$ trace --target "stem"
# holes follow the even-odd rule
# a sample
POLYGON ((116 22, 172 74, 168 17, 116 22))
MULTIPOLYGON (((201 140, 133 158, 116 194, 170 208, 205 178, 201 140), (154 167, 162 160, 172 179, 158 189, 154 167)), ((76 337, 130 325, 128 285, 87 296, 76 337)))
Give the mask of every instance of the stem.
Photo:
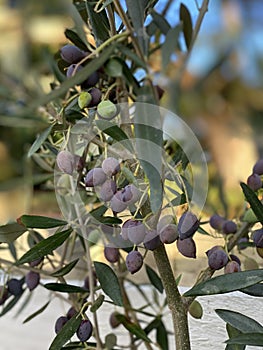
POLYGON ((191 349, 189 333, 187 313, 187 309, 184 304, 180 293, 178 289, 170 263, 164 246, 162 243, 154 252, 154 256, 156 263, 166 294, 168 306, 171 311, 175 335, 176 349, 179 350, 189 350, 191 349))

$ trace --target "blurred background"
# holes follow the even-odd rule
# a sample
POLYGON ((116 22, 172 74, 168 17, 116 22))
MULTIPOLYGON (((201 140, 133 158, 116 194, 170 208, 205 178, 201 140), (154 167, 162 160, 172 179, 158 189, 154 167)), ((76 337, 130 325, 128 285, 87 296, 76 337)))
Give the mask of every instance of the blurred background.
MULTIPOLYGON (((261 16, 263 12, 263 3, 259 0, 212 0, 206 15, 197 41, 182 79, 179 91, 176 91, 176 111, 190 126, 194 130, 206 153, 208 162, 210 183, 207 203, 205 209, 207 216, 217 211, 230 217, 240 214, 243 206, 243 196, 239 188, 239 181, 246 181, 256 160, 263 155, 262 125, 263 101, 263 22, 261 16)), ((40 158, 28 159, 26 154, 36 135, 43 127, 40 108, 33 114, 17 118, 16 112, 50 90, 50 85, 54 80, 52 73, 54 63, 53 57, 59 47, 67 42, 63 30, 76 26, 79 18, 70 0, 55 0, 51 2, 38 2, 31 0, 0 0, 0 27, 1 31, 0 52, 0 221, 1 225, 25 212, 50 215, 54 216, 59 214, 52 187, 52 168, 39 168, 40 158)), ((158 82, 168 91, 168 83, 176 74, 177 65, 176 60, 168 66, 166 76, 157 75, 158 82)), ((170 6, 165 17, 173 27, 179 20, 178 10, 180 5, 179 1, 170 1, 170 6)), ((182 1, 189 9, 195 24, 201 0, 182 1)), ((162 12, 168 1, 159 0, 156 10, 162 12)), ((174 99, 173 91, 163 99, 164 105, 169 99, 174 99)), ((154 70, 158 65, 158 55, 152 62, 154 70)))

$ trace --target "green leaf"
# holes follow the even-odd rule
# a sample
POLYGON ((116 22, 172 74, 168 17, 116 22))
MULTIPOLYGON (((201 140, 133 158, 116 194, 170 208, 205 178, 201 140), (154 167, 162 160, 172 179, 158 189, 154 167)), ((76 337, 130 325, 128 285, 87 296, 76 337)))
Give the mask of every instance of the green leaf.
POLYGON ((66 29, 64 33, 67 39, 69 39, 71 42, 82 50, 85 51, 87 51, 87 47, 86 45, 79 36, 76 32, 70 29, 66 29))
POLYGON ((14 222, 15 223, 11 223, 1 226, 0 227, 0 242, 3 243, 10 243, 17 239, 20 236, 27 231, 27 228, 19 224, 14 222))
POLYGON ((79 259, 76 259, 66 265, 60 269, 52 273, 51 276, 55 277, 59 277, 64 276, 70 272, 76 265, 78 263, 79 259))
POLYGON ((62 245, 65 240, 69 237, 72 231, 72 229, 71 229, 60 232, 58 232, 51 236, 41 241, 34 246, 21 257, 16 263, 16 265, 20 265, 26 263, 36 260, 45 256, 52 253, 55 249, 62 245))
POLYGON ((183 23, 183 32, 186 45, 187 49, 189 49, 191 43, 193 32, 193 27, 192 22, 191 15, 187 7, 182 3, 180 5, 180 19, 183 23))
POLYGON ((137 56, 136 53, 135 53, 126 46, 122 45, 123 44, 118 44, 117 46, 120 52, 123 54, 139 67, 146 69, 147 69, 147 66, 144 61, 137 56))
POLYGON ((148 88, 142 88, 136 106, 134 121, 136 152, 137 150, 137 156, 150 183, 150 201, 152 212, 157 212, 162 205, 163 196, 162 169, 162 146, 163 142, 162 135, 161 118, 158 106, 154 105, 154 100, 148 88))
POLYGON ((258 198, 254 191, 244 183, 242 181, 240 184, 242 189, 245 196, 256 216, 263 226, 263 205, 258 198))
MULTIPOLYGON (((238 336, 241 332, 237 330, 237 329, 233 327, 229 324, 227 322, 226 327, 226 328, 229 338, 230 338, 238 336)), ((226 350, 245 350, 246 346, 242 345, 232 344, 228 344, 225 349, 226 350)))
POLYGON ((128 13, 131 19, 134 29, 135 32, 137 36, 139 44, 144 55, 145 56, 147 55, 148 47, 148 40, 144 25, 144 11, 143 2, 140 0, 125 0, 128 11, 128 13))
POLYGON ((115 305, 122 306, 123 306, 123 303, 121 291, 118 279, 115 273, 107 264, 100 262, 95 261, 94 264, 96 274, 102 289, 106 295, 107 295, 111 298, 115 305))
POLYGON ((167 332, 164 324, 161 320, 160 324, 157 329, 156 336, 156 340, 162 350, 169 350, 168 339, 167 332))
POLYGON ((245 334, 241 334, 236 337, 230 339, 225 342, 228 344, 241 344, 253 346, 263 346, 263 334, 261 333, 247 333, 245 334))
POLYGON ((71 339, 71 338, 75 333, 77 330, 81 322, 81 317, 75 316, 74 316, 67 322, 56 336, 51 344, 49 348, 49 350, 57 350, 61 349, 66 342, 71 339))
POLYGON ((163 293, 163 285, 161 280, 157 273, 152 269, 149 265, 145 264, 146 270, 147 275, 150 281, 155 288, 161 293, 163 293))
POLYGON ((257 321, 238 312, 236 312, 229 310, 220 309, 216 309, 215 311, 219 317, 223 319, 225 322, 230 324, 230 325, 238 330, 243 333, 263 333, 263 327, 257 321))
POLYGON ((192 296, 210 295, 217 294, 221 294, 239 290, 253 285, 262 281, 263 279, 263 269, 259 269, 257 270, 253 270, 238 272, 231 274, 227 274, 218 276, 204 282, 202 282, 196 285, 184 294, 185 297, 192 296))
POLYGON ((140 339, 141 339, 147 342, 151 342, 151 341, 147 336, 143 329, 140 328, 138 324, 133 323, 127 319, 124 315, 120 314, 119 313, 116 317, 121 323, 129 332, 133 334, 140 339))
POLYGON ((149 12, 153 19, 153 20, 162 33, 166 35, 168 33, 171 28, 171 27, 166 19, 161 15, 154 10, 150 10, 149 12))
POLYGON ((157 316, 154 320, 149 323, 144 329, 145 334, 147 335, 153 330, 158 328, 161 322, 160 316, 157 316))
POLYGON ((17 219, 19 223, 23 224, 25 227, 30 228, 38 228, 45 229, 57 227, 66 225, 68 224, 66 221, 48 217, 43 216, 31 215, 22 215, 21 217, 17 219))
POLYGON ((90 311, 94 313, 95 312, 100 308, 104 301, 105 297, 105 296, 101 294, 101 295, 98 296, 98 297, 90 307, 90 311))
POLYGON ((99 46, 109 38, 110 27, 109 23, 105 9, 100 11, 99 13, 95 12, 94 9, 94 3, 93 3, 86 1, 86 8, 90 24, 91 25, 93 34, 94 34, 97 47, 99 46))
POLYGON ((85 289, 78 286, 68 284, 60 283, 46 283, 44 286, 45 288, 49 290, 56 291, 64 293, 87 293, 89 292, 85 289))
POLYGON ((169 64, 171 55, 174 53, 175 49, 179 49, 178 39, 182 28, 181 23, 173 28, 170 29, 167 34, 164 42, 161 48, 162 60, 162 69, 164 70, 166 69, 168 64, 169 64))
POLYGON ((131 152, 133 153, 134 151, 132 144, 129 139, 125 132, 117 125, 109 121, 105 120, 96 120, 95 123, 98 128, 106 134, 112 137, 115 141, 120 142, 126 148, 131 152))
POLYGON ((7 313, 15 306, 20 299, 23 294, 25 290, 26 289, 24 289, 22 294, 18 295, 19 296, 14 296, 8 303, 4 305, 4 307, 1 312, 0 315, 0 317, 4 316, 7 313))
POLYGON ((246 288, 241 289, 240 291, 246 294, 257 297, 263 297, 263 283, 258 283, 254 285, 246 288))
POLYGON ((242 221, 250 223, 255 223, 259 221, 254 212, 252 209, 253 208, 248 208, 245 212, 243 218, 242 216, 242 221))
POLYGON ((34 153, 38 151, 38 150, 42 145, 49 135, 50 134, 53 127, 53 125, 50 125, 49 127, 40 134, 39 135, 34 142, 30 148, 28 152, 28 157, 31 157, 34 153))
POLYGON ((46 303, 42 306, 42 307, 26 318, 23 322, 23 324, 28 322, 43 312, 48 306, 50 302, 50 300, 46 303))

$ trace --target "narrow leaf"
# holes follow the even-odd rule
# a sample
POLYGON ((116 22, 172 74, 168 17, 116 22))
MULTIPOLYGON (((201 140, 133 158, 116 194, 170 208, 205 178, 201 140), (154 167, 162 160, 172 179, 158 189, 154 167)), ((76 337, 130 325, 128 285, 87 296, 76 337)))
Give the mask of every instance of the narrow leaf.
POLYGON ((166 329, 164 324, 161 320, 160 324, 157 329, 156 336, 156 340, 157 342, 160 346, 162 350, 169 350, 168 339, 168 337, 166 329))
POLYGON ((261 333, 247 333, 245 334, 241 334, 236 337, 230 339, 225 342, 228 344, 241 344, 253 346, 263 346, 263 334, 261 333))
POLYGON ((94 313, 95 312, 100 308, 104 301, 105 297, 105 296, 101 294, 94 302, 91 306, 90 309, 90 311, 94 313))
POLYGON ((50 300, 39 309, 29 316, 23 321, 23 324, 28 322, 43 312, 48 306, 50 302, 50 300))
POLYGON ((154 10, 151 10, 150 13, 151 17, 152 15, 153 20, 162 33, 166 35, 169 31, 171 27, 166 19, 161 15, 154 10))
POLYGON ((31 215, 22 215, 21 217, 17 219, 18 223, 22 223, 25 227, 30 228, 38 228, 45 229, 57 227, 66 225, 68 224, 66 221, 48 217, 43 216, 31 215))
POLYGON ((68 284, 60 283, 46 283, 44 286, 45 288, 49 290, 56 291, 64 293, 86 293, 89 292, 85 289, 78 286, 68 284))
POLYGON ((263 205, 258 198, 254 191, 244 183, 242 181, 240 184, 244 194, 252 209, 254 213, 262 225, 263 223, 263 205))
POLYGON ((42 145, 49 135, 53 127, 53 125, 50 125, 49 127, 40 134, 39 135, 34 142, 30 148, 28 152, 28 157, 31 157, 34 153, 38 151, 38 150, 42 145))
POLYGON ((86 45, 79 36, 76 32, 70 29, 66 29, 64 33, 67 39, 69 39, 71 42, 82 50, 85 51, 87 51, 87 47, 86 45))
POLYGON ((245 333, 263 333, 263 327, 258 322, 253 319, 242 314, 241 313, 228 310, 220 309, 216 309, 215 311, 219 317, 223 319, 226 323, 228 323, 233 327, 239 330, 240 332, 245 333))
POLYGON ((187 49, 189 49, 191 43, 193 32, 193 27, 192 22, 191 15, 187 7, 182 3, 180 5, 180 19, 183 23, 183 32, 186 45, 187 49))
POLYGON ((70 229, 65 231, 59 232, 41 241, 34 246, 21 257, 16 263, 16 265, 19 265, 33 261, 43 257, 46 255, 50 254, 64 242, 70 235, 72 231, 72 229, 70 229))
POLYGON ((105 120, 99 120, 95 121, 95 123, 98 128, 106 134, 110 136, 116 141, 121 142, 121 144, 131 152, 133 153, 134 151, 132 144, 129 139, 125 132, 117 125, 109 121, 105 120))
POLYGON ((3 243, 9 243, 9 244, 15 240, 20 236, 27 231, 27 228, 19 224, 14 222, 15 223, 11 223, 1 226, 0 227, 0 242, 3 243))
POLYGON ((66 265, 60 269, 52 273, 51 276, 55 277, 59 277, 64 276, 70 272, 76 265, 78 263, 79 259, 75 259, 75 260, 66 265))
POLYGON ((92 30, 95 37, 96 42, 97 46, 99 46, 109 38, 109 35, 110 27, 109 23, 105 9, 104 9, 99 12, 95 12, 94 9, 94 3, 86 1, 86 8, 90 24, 91 24, 92 30))
POLYGON ((263 269, 256 270, 251 270, 247 271, 237 272, 233 274, 227 274, 218 276, 204 282, 202 282, 196 285, 184 294, 184 296, 193 296, 206 295, 221 294, 239 290, 253 285, 262 281, 263 279, 263 269))
POLYGON ((101 286, 101 287, 105 294, 109 296, 115 304, 119 306, 123 306, 123 303, 121 291, 118 279, 115 273, 107 264, 100 262, 95 261, 94 264, 95 269, 97 277, 101 286))
POLYGON ((180 24, 170 29, 167 34, 164 42, 161 48, 162 60, 162 68, 164 71, 167 67, 167 66, 170 61, 171 55, 174 53, 175 49, 179 49, 179 47, 178 40, 180 32, 182 28, 180 24))
POLYGON ((150 281, 155 288, 161 293, 163 293, 163 285, 161 280, 157 273, 152 269, 149 265, 145 264, 146 270, 147 275, 150 281))
POLYGON ((16 296, 14 296, 11 300, 10 299, 8 303, 4 305, 4 307, 1 312, 0 315, 0 317, 4 316, 7 313, 15 306, 20 299, 23 294, 25 290, 24 288, 23 291, 20 295, 16 296))
POLYGON ((241 289, 240 291, 246 294, 257 297, 263 297, 263 283, 258 283, 254 285, 246 288, 241 289))
MULTIPOLYGON (((233 327, 229 324, 227 322, 226 327, 226 328, 229 338, 232 338, 238 336, 241 332, 237 330, 237 329, 233 327)), ((227 344, 225 350, 245 350, 246 346, 245 345, 231 344, 227 344)))
POLYGON ((138 325, 131 322, 123 315, 119 314, 115 316, 127 330, 131 333, 138 337, 138 338, 143 340, 147 342, 151 342, 151 341, 147 336, 143 329, 141 329, 138 325))
POLYGON ((77 316, 78 317, 74 316, 67 322, 56 336, 51 344, 49 348, 49 350, 56 350, 61 349, 66 342, 74 335, 78 328, 81 322, 81 318, 77 316))

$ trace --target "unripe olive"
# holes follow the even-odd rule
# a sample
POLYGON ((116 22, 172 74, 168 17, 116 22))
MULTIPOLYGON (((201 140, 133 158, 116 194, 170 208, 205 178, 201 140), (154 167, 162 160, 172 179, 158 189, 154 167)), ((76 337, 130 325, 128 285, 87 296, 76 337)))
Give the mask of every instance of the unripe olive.
POLYGON ((160 238, 161 242, 166 244, 170 244, 174 242, 175 242, 179 235, 178 234, 177 226, 174 224, 169 224, 165 226, 164 226, 160 232, 159 233, 160 238))
POLYGON ((254 174, 263 175, 263 159, 259 159, 255 164, 253 168, 253 172, 254 174))
POLYGON ((225 220, 224 218, 217 214, 215 214, 211 216, 209 222, 211 227, 217 230, 221 230, 222 228, 223 223, 224 225, 225 220))
POLYGON ((203 309, 200 303, 196 300, 194 300, 189 307, 189 312, 192 317, 196 319, 201 319, 203 315, 203 309))
POLYGON ((261 248, 257 247, 256 249, 258 256, 261 256, 259 257, 263 258, 263 248, 261 248))
POLYGON ((206 253, 208 257, 208 264, 210 268, 214 270, 218 270, 225 266, 228 262, 228 256, 224 249, 220 246, 215 246, 206 252, 206 253))
POLYGON ((25 278, 25 282, 29 290, 31 291, 37 287, 39 283, 40 279, 40 277, 39 273, 33 271, 29 271, 26 275, 25 278))
POLYGON ((261 248, 263 248, 263 228, 253 231, 252 238, 254 243, 256 247, 261 248))
POLYGON ((117 328, 121 323, 116 316, 120 314, 118 312, 114 312, 112 313, 111 313, 109 321, 111 327, 113 328, 117 328))
POLYGON ((119 161, 115 158, 111 157, 107 157, 102 163, 102 168, 106 175, 111 176, 116 175, 120 170, 120 166, 119 161))
POLYGON ((98 104, 97 109, 98 116, 103 119, 110 120, 114 118, 118 113, 118 109, 116 105, 109 100, 106 100, 102 101, 98 104))
POLYGON ((22 289, 23 281, 19 280, 15 278, 11 278, 7 283, 7 286, 9 293, 15 296, 19 296, 20 295, 23 293, 23 287, 22 289))
POLYGON ((64 151, 60 151, 57 155, 57 159, 56 159, 58 167, 61 171, 67 174, 72 175, 75 168, 75 158, 73 154, 66 150, 62 150, 64 151))
POLYGON ((129 252, 126 258, 126 266, 128 270, 131 274, 133 274, 139 271, 141 268, 143 264, 143 257, 140 252, 136 251, 132 251, 130 252, 129 252))
POLYGON ((149 230, 151 231, 146 231, 146 234, 143 243, 145 248, 152 251, 159 247, 161 243, 159 235, 156 230, 149 230))
POLYGON ((247 180, 247 185, 254 191, 255 191, 259 190, 262 186, 262 182, 261 178, 258 174, 254 173, 248 177, 247 180))
POLYGON ((92 97, 90 93, 86 91, 82 91, 79 96, 78 99, 78 104, 80 109, 82 109, 88 106, 90 103, 92 99, 92 97))
POLYGON ((2 285, 1 287, 0 285, 0 305, 3 305, 8 298, 8 289, 6 287, 2 285))
POLYGON ((121 191, 117 191, 111 199, 110 202, 110 208, 111 208, 113 212, 118 213, 123 211, 127 208, 127 204, 122 200, 122 193, 121 191))
POLYGON ((102 169, 102 168, 97 167, 90 170, 85 177, 85 183, 86 187, 92 187, 96 186, 101 185, 105 182, 107 178, 106 175, 102 169))
POLYGON ((58 334, 66 323, 67 323, 68 319, 68 318, 64 316, 60 316, 56 321, 55 326, 55 333, 58 334))
POLYGON ((75 45, 67 44, 60 49, 60 54, 62 59, 68 63, 73 64, 71 63, 76 63, 78 62, 85 57, 87 53, 83 51, 76 46, 75 45))
POLYGON ((93 107, 98 105, 101 100, 102 94, 101 90, 97 88, 93 87, 89 92, 92 98, 90 104, 89 102, 89 107, 93 107))
POLYGON ((140 221, 131 219, 127 227, 127 231, 128 239, 133 243, 137 245, 138 245, 143 242, 144 239, 146 234, 146 229, 144 224, 140 221))
POLYGON ((190 238, 182 239, 184 240, 178 239, 177 242, 176 241, 178 251, 184 256, 190 258, 196 258, 196 246, 195 242, 192 237, 188 237, 190 238))
POLYGON ((82 320, 80 326, 78 328, 76 333, 78 338, 81 342, 85 342, 86 341, 91 337, 93 329, 93 327, 90 321, 91 320, 82 320))
POLYGON ((186 211, 180 218, 178 224, 178 230, 180 239, 182 240, 193 236, 193 235, 197 230, 199 226, 199 221, 195 214, 189 211, 186 211))
POLYGON ((118 262, 120 256, 119 251, 119 249, 110 245, 106 245, 104 249, 104 255, 108 262, 114 263, 118 262))
POLYGON ((105 202, 109 201, 113 196, 116 192, 117 191, 117 187, 116 182, 110 179, 107 179, 102 185, 100 191, 100 199, 105 202))
POLYGON ((224 268, 224 272, 225 274, 237 272, 241 271, 241 268, 239 264, 235 261, 229 261, 224 268))
POLYGON ((224 234, 236 233, 235 232, 237 231, 237 227, 236 223, 231 220, 226 220, 223 224, 222 226, 222 230, 224 234))

